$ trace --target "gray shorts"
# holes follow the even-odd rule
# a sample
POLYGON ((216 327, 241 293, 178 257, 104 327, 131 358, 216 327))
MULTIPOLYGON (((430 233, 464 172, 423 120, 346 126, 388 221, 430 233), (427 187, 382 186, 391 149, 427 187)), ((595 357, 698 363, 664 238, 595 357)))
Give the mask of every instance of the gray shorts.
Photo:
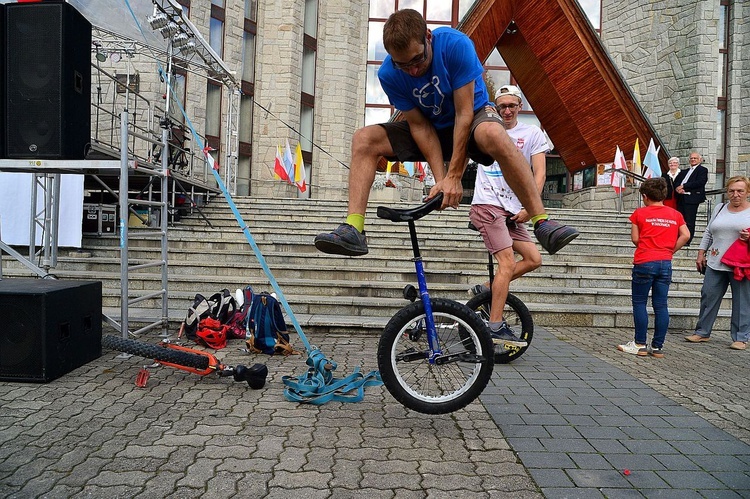
POLYGON ((469 216, 472 223, 478 230, 482 236, 487 250, 493 255, 499 251, 512 247, 514 241, 529 242, 533 242, 524 223, 516 223, 507 219, 514 215, 501 207, 487 204, 476 204, 471 206, 469 216))
MULTIPOLYGON (((419 149, 410 132, 409 123, 405 120, 380 124, 386 131, 390 143, 395 155, 386 159, 390 161, 425 161, 423 154, 419 149)), ((494 107, 489 105, 476 111, 471 127, 467 150, 469 158, 484 165, 490 165, 495 161, 492 157, 480 151, 474 139, 474 131, 479 124, 485 122, 495 122, 502 126, 502 120, 494 107)), ((444 160, 448 161, 453 153, 453 126, 437 131, 443 154, 444 160)))

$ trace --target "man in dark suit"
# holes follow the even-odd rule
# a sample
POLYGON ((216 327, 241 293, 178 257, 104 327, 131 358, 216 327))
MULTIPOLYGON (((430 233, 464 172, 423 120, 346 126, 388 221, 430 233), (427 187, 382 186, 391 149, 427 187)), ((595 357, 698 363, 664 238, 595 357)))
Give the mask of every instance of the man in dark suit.
POLYGON ((690 153, 689 160, 690 168, 681 171, 675 179, 674 183, 677 196, 677 208, 682 214, 690 233, 690 238, 686 245, 689 245, 694 236, 696 216, 700 204, 706 200, 705 192, 705 188, 708 178, 708 169, 702 165, 702 156, 694 151, 690 153))

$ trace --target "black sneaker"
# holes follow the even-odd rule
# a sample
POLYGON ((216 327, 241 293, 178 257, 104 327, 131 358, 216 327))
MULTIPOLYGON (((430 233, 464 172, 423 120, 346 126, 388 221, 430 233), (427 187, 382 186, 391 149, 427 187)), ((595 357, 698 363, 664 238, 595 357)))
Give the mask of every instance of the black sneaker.
POLYGON ((360 256, 368 253, 366 237, 365 233, 360 233, 356 228, 351 225, 345 223, 339 226, 332 233, 321 233, 316 236, 314 242, 316 248, 322 252, 330 254, 336 254, 350 256, 360 256))
POLYGON ((470 296, 475 296, 484 292, 491 290, 488 287, 482 284, 477 284, 468 289, 467 291, 470 296))
POLYGON ((575 229, 552 220, 548 219, 539 223, 534 230, 534 234, 541 245, 551 256, 556 253, 578 236, 579 232, 575 229))
POLYGON ((505 321, 503 321, 498 331, 494 331, 490 329, 491 336, 494 344, 519 347, 525 347, 529 344, 527 341, 523 340, 516 336, 512 330, 505 321))

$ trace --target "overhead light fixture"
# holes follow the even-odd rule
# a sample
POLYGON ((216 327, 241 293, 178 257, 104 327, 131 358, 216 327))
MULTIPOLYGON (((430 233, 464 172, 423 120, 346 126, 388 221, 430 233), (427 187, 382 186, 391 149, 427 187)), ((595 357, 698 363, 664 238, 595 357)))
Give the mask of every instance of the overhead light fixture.
POLYGON ((187 55, 195 53, 196 49, 196 45, 193 41, 189 41, 183 45, 179 47, 179 50, 182 55, 187 55))
POLYGON ((173 46, 176 48, 179 48, 184 46, 189 43, 189 38, 187 34, 185 33, 177 33, 172 39, 173 46))
POLYGON ((97 49, 96 55, 96 59, 100 62, 105 62, 107 59, 107 54, 97 49))
POLYGON ((167 15, 164 13, 155 11, 153 15, 147 17, 147 21, 153 30, 157 30, 165 26, 169 21, 167 15))
POLYGON ((121 56, 120 53, 117 52, 113 52, 110 56, 110 61, 113 63, 117 63, 121 60, 121 56))
POLYGON ((159 30, 164 39, 170 38, 180 32, 179 26, 174 22, 169 22, 161 28, 159 30))

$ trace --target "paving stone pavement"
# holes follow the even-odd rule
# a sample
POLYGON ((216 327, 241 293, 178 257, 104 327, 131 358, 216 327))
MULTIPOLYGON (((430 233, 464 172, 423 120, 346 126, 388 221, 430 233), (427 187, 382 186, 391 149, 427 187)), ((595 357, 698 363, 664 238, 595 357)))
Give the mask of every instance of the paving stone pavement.
MULTIPOLYGON (((227 364, 266 362, 270 371, 268 383, 260 391, 215 375, 203 377, 166 367, 152 367, 146 388, 135 387, 134 379, 146 360, 105 350, 102 357, 48 384, 0 382, 0 497, 27 498, 189 498, 193 497, 330 498, 550 497, 750 497, 750 437, 746 383, 750 376, 749 352, 728 351, 721 336, 701 345, 681 345, 681 337, 668 336, 665 359, 641 359, 616 352, 615 345, 631 338, 629 330, 564 328, 547 331, 538 327, 530 350, 511 364, 499 366, 483 396, 466 408, 449 415, 427 416, 404 409, 381 387, 368 387, 363 402, 299 405, 284 400, 281 377, 305 373, 304 357, 249 356, 238 349, 242 342, 235 340, 217 354, 227 364)), ((311 338, 338 366, 335 376, 342 377, 358 366, 365 372, 376 368, 376 337, 358 335, 311 338)))

